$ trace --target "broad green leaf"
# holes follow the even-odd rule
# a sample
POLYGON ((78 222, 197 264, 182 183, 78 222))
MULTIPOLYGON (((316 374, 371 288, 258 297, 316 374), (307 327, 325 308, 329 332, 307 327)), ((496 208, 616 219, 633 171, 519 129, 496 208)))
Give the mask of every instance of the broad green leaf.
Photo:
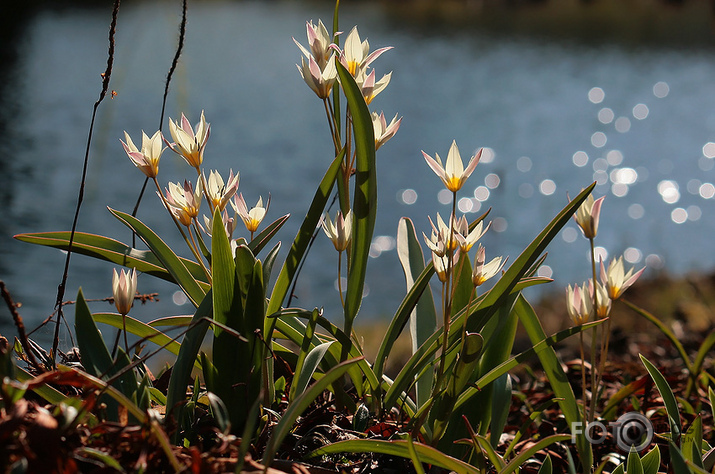
POLYGON ((280 420, 273 428, 272 434, 267 443, 262 462, 265 466, 269 466, 274 459, 280 445, 284 439, 289 433, 297 419, 315 400, 319 396, 333 383, 345 374, 350 367, 359 361, 358 359, 352 359, 341 363, 334 367, 329 371, 319 380, 314 383, 291 403, 283 414, 280 420))
POLYGON ((542 464, 537 474, 552 474, 553 470, 551 458, 549 454, 548 453, 542 464))
MULTIPOLYGON (((90 375, 106 380, 111 378, 130 363, 123 350, 118 350, 119 354, 116 363, 112 358, 103 338, 94 321, 80 287, 77 298, 75 316, 75 330, 83 366, 90 375)), ((111 384, 122 392, 125 396, 130 397, 137 392, 137 384, 133 372, 129 371, 118 376, 111 384)), ((109 403, 108 407, 111 419, 118 421, 117 405, 109 403)))
MULTIPOLYGON (((178 356, 181 345, 174 339, 147 324, 127 316, 126 319, 126 328, 128 332, 146 340, 150 341, 159 346, 163 346, 168 351, 178 356)), ((94 313, 92 316, 96 322, 106 324, 122 330, 124 326, 121 315, 116 313, 94 313)), ((195 367, 200 370, 200 365, 196 362, 195 367)))
POLYGON ((480 303, 474 316, 474 322, 467 327, 471 331, 480 331, 489 318, 494 314, 509 295, 514 287, 529 270, 533 263, 537 261, 548 245, 559 232, 594 188, 597 183, 592 183, 564 207, 537 236, 506 271, 480 303))
POLYGON ((182 342, 180 350, 171 373, 167 395, 167 414, 176 409, 174 416, 178 420, 182 420, 183 404, 186 398, 186 390, 191 381, 191 374, 204 338, 209 327, 213 312, 212 291, 209 291, 197 309, 182 342))
POLYGON ((688 464, 681 451, 674 442, 670 439, 668 439, 670 458, 670 467, 674 474, 691 474, 691 470, 688 466, 688 464))
POLYGON ((493 389, 491 417, 490 441, 495 450, 499 443, 509 414, 512 403, 512 385, 510 375, 507 373, 499 377, 492 385, 493 389))
POLYGON ((688 371, 692 371, 692 364, 689 357, 682 344, 671 330, 655 316, 643 309, 622 298, 619 299, 635 312, 656 326, 660 330, 662 334, 666 336, 676 349, 684 363, 688 371))
MULTIPOLYGON (((341 453, 378 453, 401 457, 411 459, 407 441, 399 440, 387 441, 381 440, 357 439, 332 443, 313 451, 307 455, 308 458, 341 453)), ((431 447, 420 443, 415 443, 414 447, 421 462, 430 464, 462 474, 479 474, 480 470, 460 460, 450 457, 431 447)))
MULTIPOLYGON (((128 268, 135 268, 139 272, 147 274, 172 282, 176 282, 159 260, 151 251, 138 250, 116 240, 98 235, 80 232, 75 232, 72 248, 73 252, 124 266, 128 268)), ((47 246, 64 250, 68 250, 71 232, 43 232, 41 233, 33 233, 19 234, 14 237, 21 241, 47 246)), ((179 256, 180 261, 184 264, 194 278, 207 290, 208 286, 205 274, 198 263, 179 256)))
POLYGON ((350 334, 350 329, 361 305, 370 245, 371 245, 376 215, 377 197, 377 186, 374 131, 370 112, 360 89, 353 78, 340 62, 336 60, 338 74, 352 118, 356 156, 355 161, 355 181, 353 203, 353 219, 351 253, 351 259, 345 303, 346 332, 350 334))
MULTIPOLYGON (((562 400, 559 404, 569 426, 574 426, 578 423, 584 422, 572 389, 553 348, 549 347, 548 349, 538 352, 539 359, 555 395, 562 400)), ((547 339, 540 322, 534 311, 524 297, 520 296, 515 305, 515 310, 532 343, 536 346, 547 339)), ((591 446, 584 433, 578 433, 576 437, 576 444, 583 470, 590 470, 593 464, 593 454, 591 446)), ((585 324, 577 328, 571 328, 578 331, 587 329, 590 325, 585 324)), ((591 324, 598 324, 598 321, 591 324)))
MULTIPOLYGON (((66 403, 68 397, 48 384, 39 384, 31 388, 31 390, 51 404, 58 405, 61 403, 66 403)), ((34 376, 21 367, 16 367, 16 377, 19 382, 25 383, 29 382, 35 378, 34 376)))
MULTIPOLYGON (((425 269, 424 256, 412 222, 409 218, 403 218, 399 220, 397 235, 397 253, 405 276, 408 293, 414 287, 415 281, 425 269)), ((410 334, 413 352, 417 350, 429 337, 436 329, 436 313, 432 294, 427 285, 410 315, 410 334)), ((426 371, 422 377, 416 381, 416 404, 421 407, 431 395, 431 391, 434 375, 432 371, 426 371)), ((383 344, 387 341, 395 341, 398 337, 389 330, 383 339, 383 344)), ((380 361, 379 371, 382 371, 382 363, 384 359, 384 351, 381 344, 381 352, 376 361, 380 361)), ((399 328, 391 324, 390 329, 395 332, 399 328)), ((403 328, 399 327, 400 333, 403 328)))
POLYGON ((667 414, 670 419, 671 435, 671 439, 676 440, 679 438, 681 427, 681 421, 676 398, 673 393, 665 378, 651 362, 642 355, 640 355, 641 360, 649 373, 653 379, 656 386, 663 400, 667 414))
POLYGON ((631 448, 627 458, 626 467, 626 474, 644 474, 642 463, 637 451, 633 445, 631 448))
POLYGON ((110 208, 110 212, 122 222, 135 232, 151 250, 171 275, 175 282, 180 286, 194 306, 198 305, 205 295, 206 291, 198 282, 184 264, 168 245, 156 234, 148 227, 136 218, 130 215, 110 208))
MULTIPOLYGON (((315 327, 317 323, 317 320, 320 315, 320 311, 316 308, 311 313, 306 326, 303 340, 300 346, 297 362, 295 365, 294 374, 293 378, 296 379, 302 371, 305 360, 313 345, 313 340, 315 333, 315 327)), ((289 400, 292 401, 297 394, 297 384, 293 383, 292 382, 289 394, 289 400)))
POLYGON ((260 252, 270 241, 285 223, 291 215, 287 214, 276 220, 255 236, 248 246, 254 255, 258 255, 260 252))
POLYGON ((294 378, 295 390, 295 396, 299 396, 304 392, 317 368, 325 354, 334 341, 328 341, 317 346, 308 353, 300 372, 295 374, 294 378))
POLYGON ((702 452, 703 433, 702 426, 702 418, 698 415, 693 421, 688 429, 682 437, 681 448, 683 454, 687 461, 691 462, 699 467, 703 467, 702 452))
MULTIPOLYGON (((317 189, 305 218, 292 244, 273 289, 266 313, 270 314, 277 313, 286 297, 298 267, 312 238, 314 232, 320 220, 345 154, 343 149, 335 158, 326 172, 317 189)), ((264 334, 268 334, 272 331, 266 330, 264 334)))
POLYGON ((655 445, 652 450, 645 454, 641 459, 644 474, 658 474, 660 466, 661 458, 659 449, 658 445, 655 445))

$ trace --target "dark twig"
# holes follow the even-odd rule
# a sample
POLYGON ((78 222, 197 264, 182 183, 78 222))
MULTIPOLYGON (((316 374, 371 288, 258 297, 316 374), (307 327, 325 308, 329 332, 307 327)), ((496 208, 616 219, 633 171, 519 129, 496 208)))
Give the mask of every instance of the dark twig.
POLYGON ((40 372, 44 372, 45 370, 36 360, 30 346, 22 318, 17 310, 18 306, 14 302, 4 282, 0 279, 0 290, 5 301, 10 311, 18 331, 19 340, 32 366, 40 372))
POLYGON ((102 89, 98 98, 93 107, 93 111, 89 130, 77 203, 70 236, 62 279, 58 287, 57 299, 55 305, 55 309, 59 312, 54 334, 52 350, 50 355, 53 366, 55 366, 56 356, 59 340, 60 321, 64 318, 62 310, 62 302, 64 297, 69 269, 70 260, 73 248, 73 242, 84 194, 91 141, 97 111, 100 104, 103 100, 108 92, 114 58, 115 38, 118 13, 120 0, 115 0, 112 13, 112 19, 109 32, 109 41, 107 67, 105 71, 102 75, 102 89))
MULTIPOLYGON (((177 49, 175 54, 166 79, 158 130, 161 130, 163 125, 166 105, 171 79, 176 68, 183 48, 185 38, 187 17, 187 0, 183 0, 182 17, 179 30, 179 39, 177 49)), ((149 178, 146 177, 131 216, 136 217, 138 210, 148 183, 149 178)), ((132 232, 132 247, 135 247, 136 241, 136 233, 132 232)))

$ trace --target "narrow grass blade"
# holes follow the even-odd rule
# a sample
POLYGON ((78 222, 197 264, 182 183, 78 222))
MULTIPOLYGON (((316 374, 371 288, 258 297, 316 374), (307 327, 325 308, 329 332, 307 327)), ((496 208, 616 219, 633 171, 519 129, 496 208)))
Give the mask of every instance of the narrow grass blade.
POLYGON ((351 326, 361 304, 369 251, 372 240, 376 215, 377 195, 377 186, 374 131, 370 112, 360 89, 351 74, 344 68, 340 62, 336 61, 337 70, 352 118, 356 156, 355 160, 355 182, 353 202, 353 231, 351 249, 351 263, 348 275, 348 282, 345 303, 345 317, 351 326))
POLYGON ((658 474, 660 466, 661 460, 660 451, 658 445, 655 445, 652 450, 645 454, 641 459, 644 474, 658 474))
POLYGON ((542 464, 537 474, 552 474, 553 470, 551 458, 549 454, 548 453, 542 464))
POLYGON ((339 364, 326 373, 322 378, 314 383, 291 403, 286 410, 277 425, 274 428, 266 446, 262 462, 266 466, 270 466, 282 441, 289 433, 298 417, 304 412, 327 387, 344 375, 352 365, 358 362, 358 359, 352 359, 339 364))
POLYGON ((677 400, 665 378, 657 368, 646 358, 640 354, 640 359, 653 379, 656 386, 663 400, 667 414, 670 418, 671 438, 674 442, 679 439, 681 430, 681 420, 678 408, 677 400))
MULTIPOLYGON (((406 279, 407 291, 409 293, 425 269, 424 256, 412 222, 409 218, 403 218, 399 220, 397 235, 397 252, 406 279)), ((433 298, 428 286, 424 286, 422 293, 415 307, 410 314, 410 334, 413 354, 436 330, 436 312, 433 298)), ((431 391, 434 375, 432 371, 426 371, 422 377, 416 381, 416 404, 421 407, 431 395, 431 391)), ((379 369, 381 373, 383 361, 389 352, 389 347, 381 347, 388 344, 392 345, 402 331, 402 327, 390 324, 390 328, 383 339, 377 359, 380 363, 379 369)))
POLYGON ((166 411, 169 413, 176 409, 174 416, 177 420, 181 419, 182 408, 181 404, 185 401, 187 387, 191 382, 191 374, 204 338, 208 330, 212 316, 213 305, 212 300, 212 291, 209 291, 197 309, 190 323, 190 328, 185 335, 170 377, 168 390, 166 411))
MULTIPOLYGON (((137 336, 145 340, 150 341, 159 346, 164 346, 165 349, 173 354, 178 355, 180 350, 181 344, 169 336, 147 324, 130 317, 126 315, 126 328, 128 332, 137 336)), ((94 313, 92 316, 95 322, 106 324, 119 329, 123 329, 124 325, 121 315, 116 313, 94 313)), ((195 367, 200 369, 200 365, 196 362, 195 367)))
MULTIPOLYGON (((553 348, 549 348, 538 353, 540 361, 556 397, 563 399, 559 404, 567 423, 571 426, 584 422, 572 389, 553 348)), ((545 340, 546 336, 536 314, 524 297, 520 296, 515 305, 515 310, 533 345, 545 340)), ((578 433, 576 437, 576 444, 583 470, 590 471, 593 464, 593 454, 591 446, 584 433, 578 433)), ((581 330, 586 329, 586 325, 582 325, 581 330)))
POLYGON ((255 236, 248 246, 254 255, 258 255, 262 249, 266 246, 275 235, 283 226, 290 216, 290 214, 286 214, 276 220, 255 236))
POLYGON ((571 435, 565 434, 558 434, 554 435, 548 436, 537 441, 527 449, 522 451, 509 462, 499 474, 508 474, 517 471, 521 465, 539 451, 554 443, 566 441, 571 441, 571 435))
MULTIPOLYGON (((47 384, 39 384, 31 388, 35 393, 44 399, 49 403, 53 405, 58 405, 61 403, 66 403, 68 397, 58 390, 47 384)), ((24 369, 20 367, 16 367, 16 376, 17 380, 23 383, 26 383, 34 379, 35 377, 24 369)))
MULTIPOLYGON (((317 346, 308 353, 299 373, 294 374, 295 394, 293 400, 304 392, 317 368, 326 353, 334 341, 330 341, 321 344, 317 346)), ((293 392, 292 387, 290 392, 293 392)))
POLYGON ((626 465, 626 474, 644 474, 642 463, 640 457, 634 447, 632 445, 627 458, 626 465))
POLYGON ((198 306, 199 303, 203 298, 206 292, 205 288, 201 286, 181 260, 162 239, 138 219, 130 215, 110 208, 110 212, 122 222, 135 232, 141 238, 171 275, 175 282, 180 286, 194 306, 198 306))
MULTIPOLYGON (((75 232, 72 248, 74 252, 127 267, 172 282, 176 282, 157 257, 150 251, 137 250, 113 239, 98 235, 79 232, 75 232)), ((19 234, 13 237, 21 241, 65 250, 69 249, 70 232, 44 232, 40 233, 33 233, 19 234)), ((199 284, 208 285, 204 272, 197 263, 179 256, 179 258, 199 284)))
MULTIPOLYGON (((407 441, 401 440, 386 441, 381 440, 358 439, 354 440, 341 441, 324 446, 308 454, 309 458, 325 455, 344 453, 379 453, 411 459, 407 441)), ((414 443, 414 448, 422 462, 430 464, 462 474, 481 474, 478 469, 464 462, 444 454, 432 447, 419 443, 414 443)))
POLYGON ((272 291, 266 314, 276 313, 281 307, 286 297, 298 267, 303 257, 314 232, 321 218, 323 210, 328 200, 345 153, 344 149, 335 158, 324 175, 314 196, 307 214, 293 242, 272 291))

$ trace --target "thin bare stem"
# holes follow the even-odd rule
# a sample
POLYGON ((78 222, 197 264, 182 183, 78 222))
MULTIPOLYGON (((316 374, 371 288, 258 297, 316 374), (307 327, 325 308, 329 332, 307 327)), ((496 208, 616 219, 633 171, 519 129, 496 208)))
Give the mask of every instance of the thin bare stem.
POLYGON ((94 103, 91 121, 89 129, 76 207, 68 245, 63 274, 58 288, 55 306, 58 316, 54 332, 52 349, 50 355, 52 365, 55 366, 57 352, 59 341, 60 322, 64 317, 62 309, 62 302, 64 297, 69 270, 70 261, 73 250, 74 239, 79 217, 81 207, 83 202, 89 157, 95 120, 98 108, 108 92, 114 59, 115 41, 115 36, 120 0, 115 0, 112 13, 112 18, 109 31, 109 42, 107 64, 106 70, 103 74, 102 88, 98 100, 94 103))
POLYGON ((338 277, 337 282, 338 286, 338 290, 340 297, 342 307, 345 308, 345 304, 342 289, 341 272, 342 252, 338 252, 338 277))
MULTIPOLYGON (((596 376, 597 372, 596 365, 596 344, 598 328, 597 326, 592 328, 591 339, 591 349, 590 359, 591 365, 591 401, 588 420, 590 422, 594 421, 598 390, 598 385, 596 376)), ((593 293, 594 301, 593 311, 594 321, 597 317, 598 311, 598 294, 596 274, 594 238, 589 238, 591 254, 591 260, 593 284, 593 293)))

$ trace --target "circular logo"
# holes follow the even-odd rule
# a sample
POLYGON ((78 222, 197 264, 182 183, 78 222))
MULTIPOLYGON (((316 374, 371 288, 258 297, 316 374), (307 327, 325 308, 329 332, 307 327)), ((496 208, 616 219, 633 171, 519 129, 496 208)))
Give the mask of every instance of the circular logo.
POLYGON ((635 412, 630 412, 621 416, 614 425, 614 435, 616 439, 617 446, 622 450, 626 452, 630 451, 631 447, 635 447, 635 450, 639 452, 649 446, 654 436, 654 430, 650 420, 642 414, 635 412))

